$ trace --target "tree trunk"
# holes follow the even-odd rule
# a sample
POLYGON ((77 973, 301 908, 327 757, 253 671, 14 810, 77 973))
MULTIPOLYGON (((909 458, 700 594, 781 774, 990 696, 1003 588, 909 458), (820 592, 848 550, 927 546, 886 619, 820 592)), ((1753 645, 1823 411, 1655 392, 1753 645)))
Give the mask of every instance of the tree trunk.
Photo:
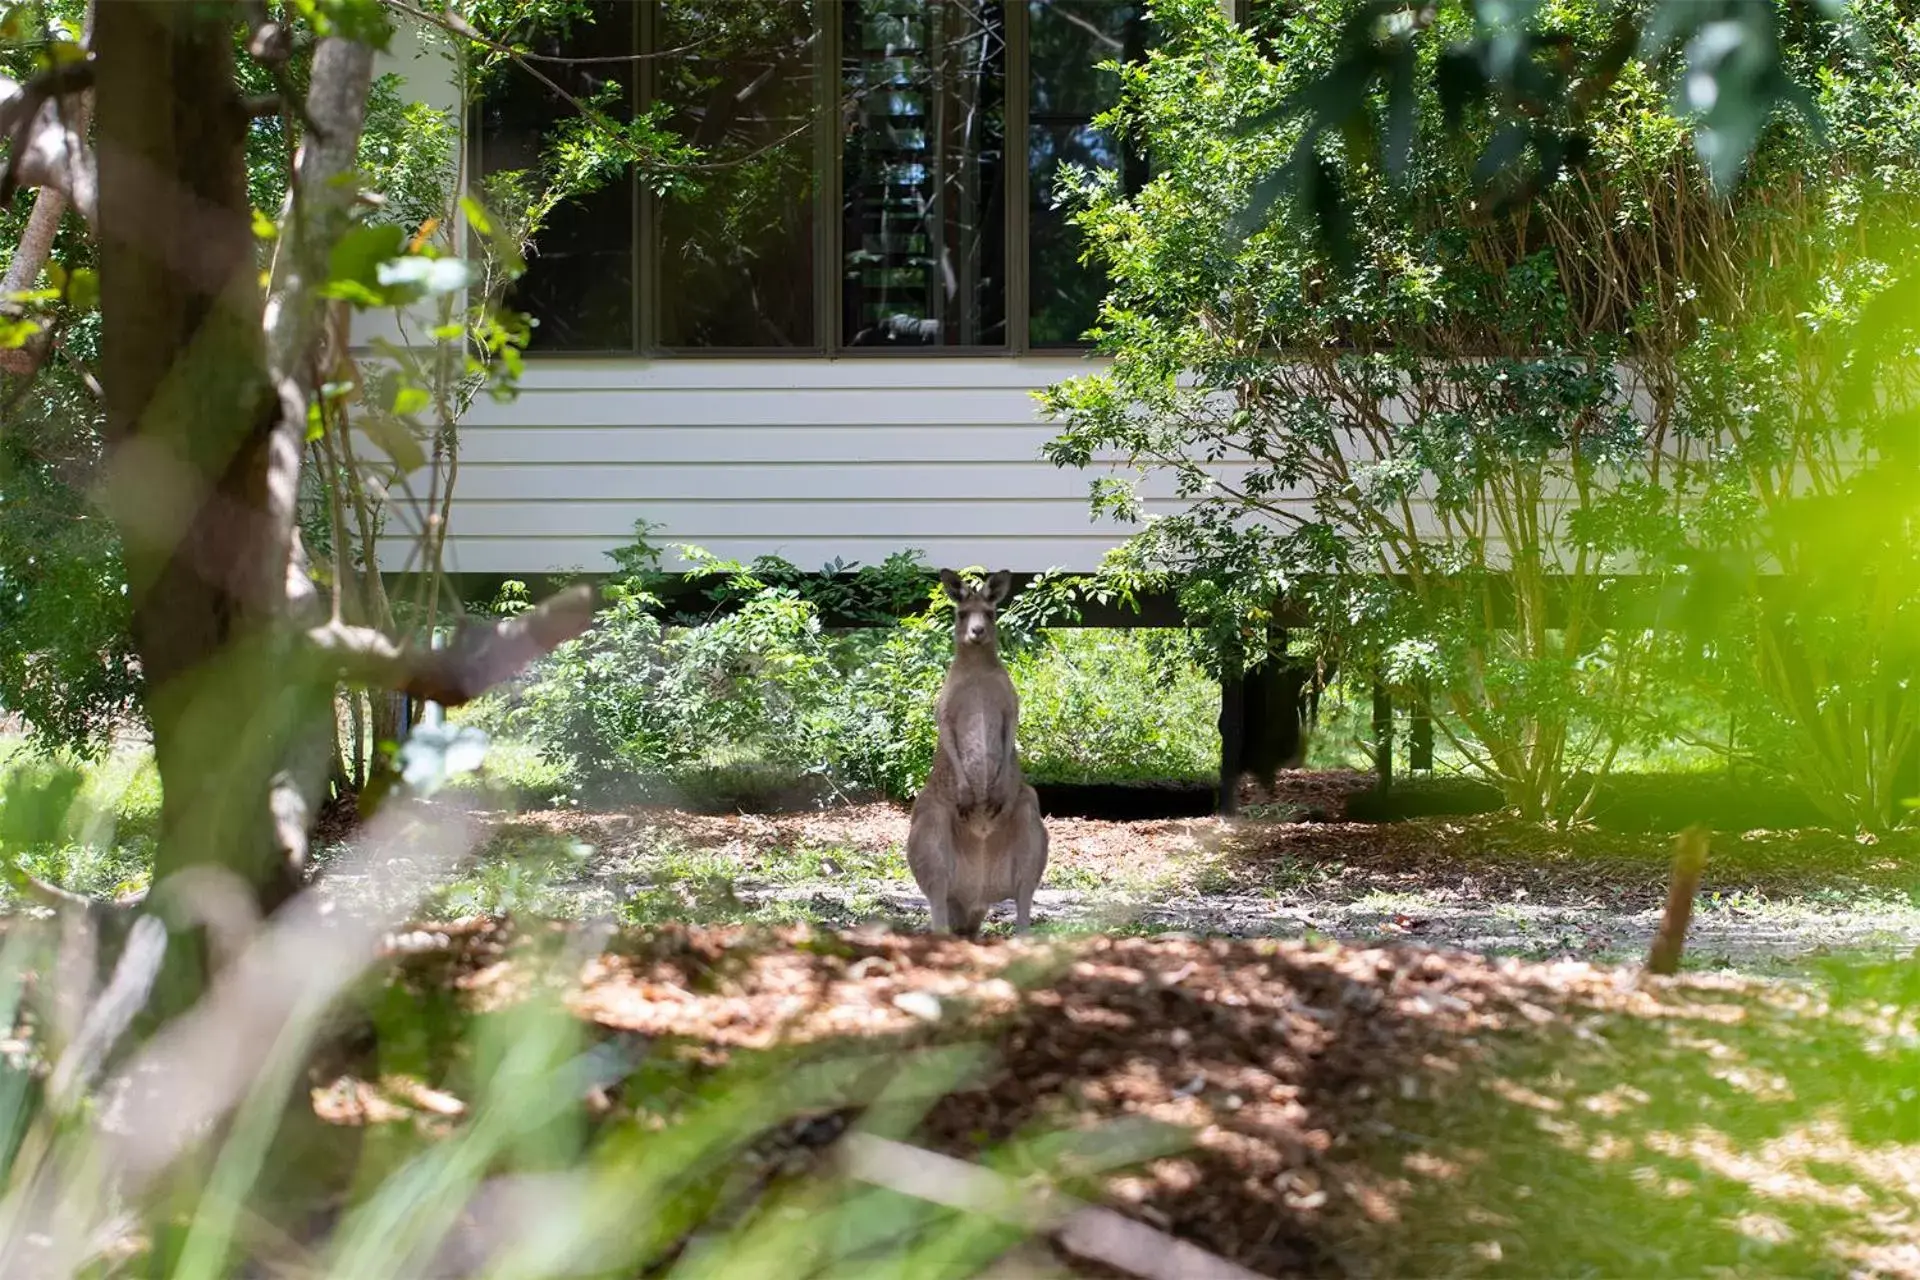
POLYGON ((102 365, 106 395, 110 506, 123 540, 134 643, 141 660, 163 802, 151 902, 176 935, 154 1008, 162 1017, 192 999, 206 978, 191 905, 173 899, 183 872, 237 875, 263 915, 278 909, 302 884, 307 837, 333 752, 328 715, 337 678, 303 632, 317 601, 294 530, 299 474, 327 249, 346 222, 353 189, 335 180, 352 167, 370 80, 371 49, 342 39, 324 39, 315 50, 306 115, 315 130, 303 143, 271 311, 260 287, 243 156, 249 117, 233 79, 233 10, 226 6, 112 0, 101 5, 96 31, 102 365))
POLYGON ((330 724, 331 742, 331 758, 329 768, 329 790, 333 798, 344 798, 354 790, 353 775, 348 763, 347 754, 350 743, 342 738, 340 720, 342 709, 351 715, 356 705, 354 690, 341 690, 335 697, 330 724))
POLYGON ((289 529, 278 527, 270 488, 272 428, 279 408, 267 371, 243 154, 248 119, 235 91, 231 30, 220 6, 112 1, 101 5, 97 25, 103 378, 110 463, 110 504, 124 543, 135 645, 140 656, 163 795, 154 885, 191 866, 213 863, 241 875, 269 910, 297 887, 289 867, 278 857, 267 799, 297 694, 276 659, 276 622, 284 604, 289 529))

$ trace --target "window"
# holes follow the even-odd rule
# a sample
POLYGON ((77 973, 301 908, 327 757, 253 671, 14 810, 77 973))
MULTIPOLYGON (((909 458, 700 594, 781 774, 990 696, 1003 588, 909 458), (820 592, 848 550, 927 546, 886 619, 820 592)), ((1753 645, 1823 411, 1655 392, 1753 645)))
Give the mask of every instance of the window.
POLYGON ((658 277, 656 342, 666 348, 806 348, 815 346, 814 286, 817 179, 815 156, 814 90, 817 55, 816 4, 793 0, 662 0, 652 7, 651 48, 682 51, 650 61, 653 98, 669 108, 669 126, 704 152, 697 197, 650 201, 654 274, 658 277))
MULTIPOLYGON (((537 320, 530 349, 581 352, 632 351, 638 340, 634 244, 635 188, 632 180, 616 180, 554 210, 540 234, 526 273, 516 284, 513 303, 537 320)), ((480 171, 484 176, 533 169, 552 130, 574 114, 574 108, 531 77, 505 67, 489 85, 479 109, 480 171)), ((531 53, 572 58, 630 57, 635 45, 637 6, 616 3, 595 5, 594 20, 536 36, 527 42, 531 53)), ((581 101, 615 98, 607 109, 619 120, 632 118, 631 62, 540 63, 543 73, 581 101)))
MULTIPOLYGON (((528 42, 533 52, 581 60, 539 64, 572 95, 612 103, 619 114, 652 109, 704 153, 687 191, 662 197, 640 192, 632 175, 555 211, 512 301, 538 319, 532 350, 559 353, 818 353, 908 349, 1007 352, 1077 345, 1096 314, 1105 279, 1080 261, 1079 235, 1052 201, 1061 163, 1119 170, 1136 182, 1135 163, 1090 121, 1113 104, 1118 79, 1097 64, 1141 56, 1144 3, 1125 0, 592 0, 570 26, 528 42)), ((530 76, 508 69, 484 96, 475 127, 481 173, 527 168, 574 109, 530 76)))
POLYGON ((1002 346, 1006 345, 1005 32, 1002 5, 974 0, 853 0, 843 7, 841 95, 846 132, 841 161, 842 240, 841 341, 848 346, 1002 346))
POLYGON ((1081 236, 1054 202, 1059 166, 1072 163, 1086 169, 1122 170, 1125 181, 1135 190, 1143 179, 1139 158, 1124 151, 1115 139, 1092 125, 1093 118, 1117 103, 1118 76, 1100 68, 1104 62, 1137 60, 1144 53, 1144 23, 1140 5, 1099 0, 1031 0, 1028 6, 1030 86, 1027 151, 1029 206, 1028 215, 1029 345, 1039 348, 1077 345, 1094 322, 1106 287, 1104 271, 1080 263, 1081 236))

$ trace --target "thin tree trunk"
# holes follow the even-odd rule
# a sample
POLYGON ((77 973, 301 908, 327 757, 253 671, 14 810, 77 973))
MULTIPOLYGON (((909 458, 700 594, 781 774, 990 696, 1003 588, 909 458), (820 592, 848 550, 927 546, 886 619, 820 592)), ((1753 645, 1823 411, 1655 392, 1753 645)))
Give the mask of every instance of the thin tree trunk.
POLYGON ((356 705, 354 691, 344 690, 335 695, 329 726, 331 737, 331 760, 329 772, 329 787, 334 797, 344 798, 353 788, 352 773, 346 758, 347 743, 342 738, 339 719, 340 709, 343 705, 350 710, 356 705))
POLYGON ((367 766, 367 709, 365 705, 371 695, 356 689, 349 697, 349 707, 352 718, 351 737, 353 754, 352 769, 352 785, 356 792, 363 790, 368 781, 367 766))
MULTIPOLYGON (((0 295, 20 293, 33 288, 48 260, 64 216, 71 204, 64 192, 52 186, 43 186, 38 192, 27 223, 0 284, 0 295)), ((43 333, 19 348, 0 351, 0 373, 29 374, 37 369, 50 347, 49 335, 43 333)), ((87 135, 92 106, 92 94, 83 92, 62 104, 76 136, 84 142, 87 135)), ((88 3, 81 44, 93 48, 96 4, 88 3)))
POLYGON ((1678 838, 1667 902, 1659 929, 1651 947, 1646 967, 1648 972, 1657 975, 1677 974, 1694 904, 1703 875, 1709 844, 1708 828, 1697 824, 1684 830, 1678 838))

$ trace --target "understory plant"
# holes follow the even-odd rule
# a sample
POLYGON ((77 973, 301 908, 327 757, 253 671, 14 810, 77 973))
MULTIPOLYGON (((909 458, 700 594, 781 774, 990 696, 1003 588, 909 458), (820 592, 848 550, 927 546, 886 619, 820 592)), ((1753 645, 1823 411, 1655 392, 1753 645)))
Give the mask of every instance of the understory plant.
POLYGON ((1686 478, 1699 497, 1663 553, 1686 569, 1688 640, 1703 658, 1685 670, 1738 720, 1752 751, 1806 792, 1827 819, 1844 830, 1882 831, 1911 823, 1920 786, 1920 703, 1912 686, 1920 660, 1920 490, 1915 388, 1920 368, 1920 278, 1909 266, 1920 245, 1911 190, 1868 197, 1881 214, 1852 220, 1784 185, 1802 204, 1792 222, 1804 235, 1738 295, 1742 307, 1708 329, 1689 359, 1686 402, 1689 429, 1717 443, 1686 478))
MULTIPOLYGON (((1093 483, 1095 510, 1146 526, 1109 563, 1130 582, 1211 583, 1207 606, 1230 622, 1283 595, 1324 636, 1409 698, 1429 687, 1448 713, 1434 721, 1460 754, 1528 818, 1582 816, 1624 744, 1661 732, 1664 689, 1701 673, 1675 669, 1683 626, 1670 589, 1688 570, 1674 546, 1699 542, 1703 478, 1725 464, 1725 432, 1708 429, 1695 374, 1769 236, 1787 236, 1782 179, 1844 210, 1848 177, 1898 166, 1880 142, 1833 149, 1792 119, 1771 125, 1741 186, 1722 196, 1700 168, 1687 123, 1672 113, 1665 67, 1630 60, 1585 111, 1592 151, 1539 190, 1486 191, 1471 175, 1470 156, 1525 133, 1498 102, 1458 102, 1429 87, 1410 118, 1377 110, 1376 128, 1411 132, 1405 168, 1393 173, 1280 109, 1337 59, 1347 5, 1257 7, 1250 27, 1236 27, 1205 0, 1174 0, 1155 9, 1162 42, 1144 61, 1122 68, 1121 103, 1099 122, 1152 155, 1154 180, 1130 195, 1112 173, 1067 170, 1060 193, 1113 285, 1093 335, 1112 365, 1047 389, 1041 400, 1063 429, 1047 451, 1056 464, 1086 468, 1117 454, 1125 468, 1093 483), (1303 144, 1340 174, 1352 259, 1329 252, 1319 210, 1283 203, 1251 227, 1243 218, 1258 180, 1303 144)), ((1819 86, 1824 117, 1844 128, 1886 105, 1902 72, 1864 66, 1825 31, 1795 49, 1795 66, 1819 86)), ((1607 5, 1572 2, 1550 11, 1562 57, 1596 59, 1611 36, 1607 5)), ((1469 28, 1469 6, 1441 5, 1415 47, 1426 87, 1449 45, 1469 28)), ((1875 50, 1912 44, 1912 23, 1876 0, 1860 0, 1856 24, 1875 50)), ((1814 415, 1813 436, 1836 440, 1834 417, 1814 415)))
MULTIPOLYGON (((615 557, 622 569, 594 631, 554 652, 516 686, 471 713, 503 735, 532 741, 591 792, 647 787, 683 798, 698 788, 804 784, 825 795, 864 792, 902 798, 916 793, 932 765, 937 697, 952 655, 951 608, 931 569, 910 552, 873 566, 835 565, 813 574, 771 556, 749 565, 717 560, 695 548, 683 548, 697 591, 694 602, 668 603, 670 581, 644 531, 615 557)), ((1212 724, 1219 691, 1182 649, 1126 632, 1078 632, 1049 625, 1072 621, 1080 583, 1045 574, 1018 594, 1001 615, 1002 650, 1022 698, 1021 749, 1034 776, 1059 782, 1209 776, 1218 747, 1212 724)), ((495 607, 508 612, 524 606, 524 589, 511 583, 495 607)))

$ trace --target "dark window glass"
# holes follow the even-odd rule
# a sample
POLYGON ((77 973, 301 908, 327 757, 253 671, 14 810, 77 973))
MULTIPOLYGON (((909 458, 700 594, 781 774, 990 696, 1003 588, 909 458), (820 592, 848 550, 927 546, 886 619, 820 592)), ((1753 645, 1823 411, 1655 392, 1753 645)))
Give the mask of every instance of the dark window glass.
POLYGON ((746 348, 816 346, 814 312, 815 191, 813 78, 817 43, 815 5, 797 0, 661 0, 654 12, 653 49, 678 52, 654 60, 654 100, 669 109, 668 126, 704 152, 694 194, 658 200, 655 241, 660 344, 671 347, 746 348))
MULTIPOLYGON (((556 207, 538 234, 524 275, 514 286, 507 303, 537 320, 529 349, 550 352, 631 350, 637 345, 635 327, 634 187, 629 174, 610 175, 603 187, 556 207)), ((481 170, 487 176, 537 169, 543 144, 557 124, 576 115, 576 109, 520 67, 496 68, 480 104, 481 170)), ((594 0, 590 21, 578 17, 565 26, 530 34, 524 41, 529 52, 576 58, 631 56, 635 51, 637 6, 624 0, 594 0)), ((542 72, 579 99, 593 101, 619 120, 631 119, 632 61, 579 64, 538 63, 542 72)))
POLYGON ((1130 187, 1143 178, 1139 161, 1090 121, 1117 102, 1118 77, 1099 68, 1102 62, 1135 60, 1144 53, 1143 5, 1116 0, 1029 0, 1030 83, 1028 146, 1029 204, 1029 344, 1034 347, 1076 346, 1095 319, 1108 282, 1102 269, 1081 262, 1083 235, 1054 204, 1058 171, 1063 163, 1090 169, 1121 170, 1130 187))
POLYGON ((975 0, 851 0, 842 7, 842 341, 849 346, 996 346, 1005 344, 1005 31, 1002 5, 975 0))

